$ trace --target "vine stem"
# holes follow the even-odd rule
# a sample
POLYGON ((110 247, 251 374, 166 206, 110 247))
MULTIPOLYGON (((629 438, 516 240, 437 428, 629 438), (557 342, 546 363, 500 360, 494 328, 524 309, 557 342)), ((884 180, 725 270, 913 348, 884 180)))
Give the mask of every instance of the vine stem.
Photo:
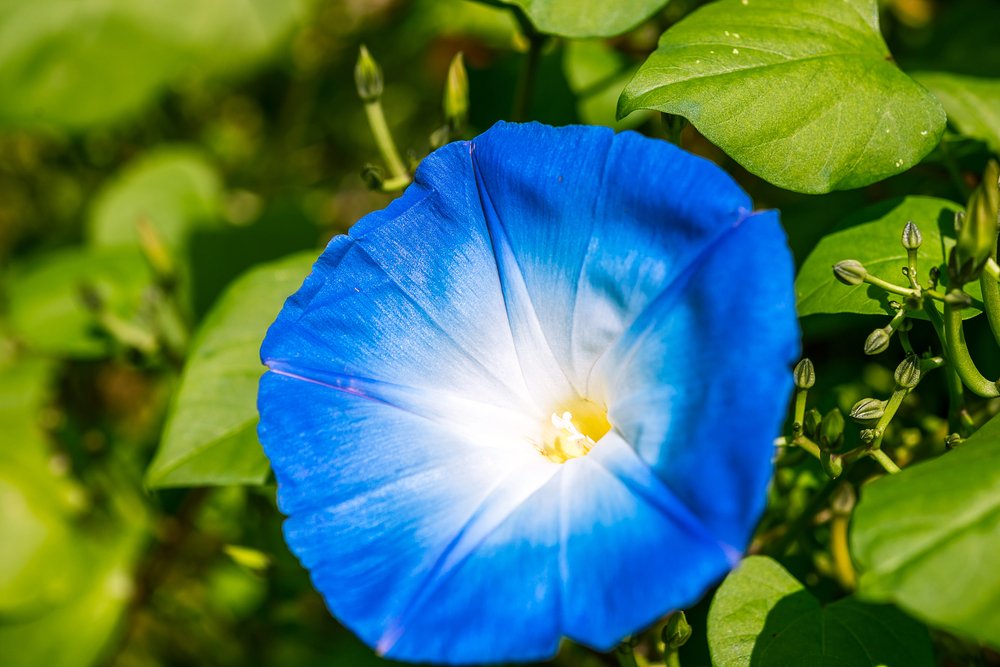
POLYGON ((530 111, 541 54, 545 41, 545 36, 532 29, 524 34, 529 42, 529 47, 523 67, 520 73, 514 99, 512 114, 512 120, 516 122, 522 122, 526 120, 530 111))
POLYGON ((963 383, 967 387, 974 393, 984 398, 992 398, 1000 396, 1000 388, 996 383, 989 380, 982 375, 976 366, 969 353, 965 340, 961 316, 961 312, 946 302, 944 308, 944 326, 948 355, 963 383))
POLYGON ((406 184, 410 183, 410 175, 403 161, 390 132, 380 98, 365 103, 364 107, 371 130, 377 146, 395 182, 406 184))
POLYGON ((1000 284, 998 284, 998 280, 989 269, 994 268, 1000 270, 995 261, 991 259, 987 261, 987 267, 981 275, 980 281, 987 318, 997 344, 1000 345, 1000 284))

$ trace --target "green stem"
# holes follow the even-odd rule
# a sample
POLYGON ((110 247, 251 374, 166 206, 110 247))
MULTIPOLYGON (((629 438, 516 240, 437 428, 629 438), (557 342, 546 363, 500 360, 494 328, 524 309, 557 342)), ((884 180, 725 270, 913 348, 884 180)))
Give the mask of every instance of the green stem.
POLYGON ((623 643, 623 644, 616 648, 614 652, 620 667, 638 667, 635 654, 631 646, 623 643))
POLYGON ((901 472, 901 470, 889 456, 885 452, 880 449, 870 451, 869 456, 878 462, 888 473, 893 474, 901 472))
POLYGON ((529 48, 519 78, 515 94, 512 112, 512 121, 521 123, 527 119, 530 110, 541 57, 541 52, 545 42, 546 36, 534 30, 528 23, 524 33, 529 42, 529 48))
POLYGON ((964 386, 954 364, 950 360, 944 324, 940 314, 931 302, 924 302, 924 310, 935 331, 944 350, 943 355, 946 362, 946 387, 949 398, 949 430, 952 432, 971 433, 970 428, 974 425, 967 410, 964 395, 964 386))
POLYGON ((1000 396, 1000 388, 996 383, 989 380, 982 375, 971 358, 965 339, 960 311, 955 309, 950 304, 944 303, 944 322, 948 356, 965 386, 974 393, 984 398, 992 398, 1000 396))
POLYGON ((365 110, 371 130, 377 146, 388 168, 394 179, 405 179, 408 184, 410 175, 402 159, 390 132, 380 99, 364 103, 365 110))
POLYGON ((798 436, 793 441, 794 444, 806 451, 816 458, 818 459, 821 457, 822 453, 818 445, 810 439, 805 436, 798 436))
MULTIPOLYGON (((1000 285, 997 278, 984 269, 980 277, 980 281, 987 318, 997 344, 1000 345, 1000 285)), ((987 262, 987 268, 992 263, 995 268, 997 264, 992 259, 987 262)))
POLYGON ((915 290, 919 292, 921 288, 917 279, 917 249, 907 248, 907 277, 911 287, 915 290))
POLYGON ((681 667, 679 651, 675 649, 667 649, 665 656, 665 667, 681 667))
POLYGON ((887 292, 903 296, 916 296, 916 290, 900 286, 869 274, 865 276, 864 281, 872 285, 880 288, 887 292))
POLYGON ((799 388, 796 392, 793 420, 793 432, 796 437, 802 433, 804 426, 804 417, 808 390, 799 388))

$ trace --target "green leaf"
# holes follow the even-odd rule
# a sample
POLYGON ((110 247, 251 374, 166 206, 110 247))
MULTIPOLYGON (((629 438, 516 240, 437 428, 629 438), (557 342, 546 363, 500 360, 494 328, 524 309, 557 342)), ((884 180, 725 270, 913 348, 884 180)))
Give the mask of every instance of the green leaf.
POLYGON ((506 3, 520 6, 528 16, 532 23, 540 32, 572 38, 609 37, 621 34, 639 25, 665 6, 670 0, 618 0, 611 2, 604 0, 501 0, 506 3))
POLYGON ((0 35, 0 124, 50 124, 76 129, 109 122, 137 112, 174 82, 223 74, 248 67, 268 55, 282 40, 301 15, 302 3, 264 0, 218 0, 207 3, 198 0, 106 2, 101 0, 34 0, 30 2, 0 2, 0 35))
POLYGON ((619 102, 619 117, 643 108, 685 116, 704 135, 752 173, 780 187, 806 193, 818 193, 864 186, 909 169, 936 146, 945 127, 945 114, 936 99, 896 67, 879 31, 876 0, 843 0, 835 3, 812 0, 721 0, 702 7, 663 34, 658 47, 627 86, 619 102))
POLYGON ((292 256, 254 269, 237 279, 226 291, 204 321, 192 346, 175 399, 168 416, 161 445, 147 471, 146 482, 152 488, 188 486, 262 483, 267 476, 268 464, 256 436, 257 417, 256 398, 258 380, 263 371, 259 358, 259 349, 267 328, 277 315, 285 299, 300 286, 315 258, 315 252, 292 256))
POLYGON ((87 234, 90 244, 98 246, 134 246, 138 243, 137 222, 147 219, 167 246, 175 250, 184 246, 191 230, 197 227, 217 225, 220 219, 222 186, 216 169, 199 150, 188 146, 158 147, 130 164, 104 186, 96 199, 88 220, 87 234))
POLYGON ((567 82, 577 98, 577 113, 584 124, 603 125, 620 130, 636 128, 648 119, 648 113, 639 113, 620 120, 616 119, 616 103, 621 90, 634 74, 635 68, 629 64, 625 56, 603 41, 573 40, 565 45, 563 56, 563 68, 567 82))
POLYGON ((108 355, 112 341, 100 327, 97 316, 85 304, 84 289, 92 290, 100 299, 106 311, 126 320, 134 318, 143 301, 143 293, 152 280, 146 264, 138 253, 129 249, 98 249, 70 248, 44 254, 15 267, 9 279, 8 296, 8 323, 12 334, 32 350, 46 354, 86 358, 108 355))
POLYGON ((940 72, 914 73, 914 78, 927 88, 939 99, 947 113, 949 122, 964 135, 985 142, 993 152, 1000 153, 1000 80, 980 78, 940 72))
MULTIPOLYGON (((907 263, 906 251, 901 244, 901 233, 907 221, 914 221, 921 231, 923 242, 918 252, 918 278, 924 284, 932 267, 937 266, 942 272, 942 280, 946 280, 947 255, 954 244, 954 213, 963 208, 950 201, 928 197, 909 197, 876 204, 852 216, 822 238, 801 266, 795 284, 799 316, 824 313, 893 314, 885 291, 869 285, 847 286, 834 279, 832 266, 843 259, 859 260, 870 274, 902 286, 909 286, 901 270, 907 263)), ((972 317, 982 309, 981 296, 978 284, 969 284, 964 287, 974 298, 974 306, 964 310, 964 317, 972 317)), ((925 315, 917 310, 913 316, 925 319, 925 315)), ((893 295, 891 300, 900 301, 902 297, 893 295)))
POLYGON ((707 621, 708 640, 713 665, 720 667, 786 667, 791 664, 830 667, 931 667, 933 663, 931 642, 926 629, 890 606, 870 605, 849 597, 824 606, 779 564, 768 557, 754 556, 746 559, 726 578, 713 599, 707 621))
POLYGON ((864 487, 852 524, 851 551, 860 568, 859 594, 871 600, 890 601, 929 623, 1000 647, 1000 582, 991 556, 1000 550, 1000 417, 994 417, 958 448, 935 459, 906 468, 901 474, 885 477, 864 487))

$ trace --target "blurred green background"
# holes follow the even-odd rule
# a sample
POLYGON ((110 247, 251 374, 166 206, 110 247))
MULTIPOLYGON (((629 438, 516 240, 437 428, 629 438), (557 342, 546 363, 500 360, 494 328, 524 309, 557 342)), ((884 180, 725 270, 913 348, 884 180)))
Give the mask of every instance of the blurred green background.
MULTIPOLYGON (((7 667, 118 665, 367 665, 381 662, 333 620, 282 541, 273 485, 255 439, 256 347, 283 298, 296 288, 312 258, 329 238, 392 198, 367 189, 359 173, 379 158, 354 86, 353 70, 359 46, 365 42, 385 70, 384 106, 398 144, 414 163, 429 151, 431 134, 443 124, 441 98, 449 62, 461 50, 469 70, 471 97, 469 136, 509 117, 526 46, 512 12, 464 0, 0 0, 0 665, 7 667), (206 404, 226 411, 228 422, 206 426, 197 415, 206 404), (209 312, 214 333, 201 334, 209 312)), ((551 41, 544 50, 530 118, 556 124, 585 122, 666 134, 658 116, 637 114, 615 124, 614 107, 621 88, 667 26, 700 2, 676 0, 650 22, 615 40, 551 41)), ((1000 60, 995 21, 980 17, 981 4, 897 0, 887 6, 886 31, 901 61, 974 74, 1000 60)), ((754 193, 760 205, 780 205, 799 255, 845 212, 898 192, 951 193, 951 182, 935 160, 870 189, 815 198, 781 192, 747 175, 688 128, 684 145, 724 163, 754 193)), ((559 659, 565 665, 614 664, 570 647, 559 659)), ((983 152, 958 146, 958 158, 978 173, 983 152)), ((834 359, 836 348, 821 325, 813 336, 834 359)), ((863 340, 866 325, 858 325, 853 339, 863 340)))

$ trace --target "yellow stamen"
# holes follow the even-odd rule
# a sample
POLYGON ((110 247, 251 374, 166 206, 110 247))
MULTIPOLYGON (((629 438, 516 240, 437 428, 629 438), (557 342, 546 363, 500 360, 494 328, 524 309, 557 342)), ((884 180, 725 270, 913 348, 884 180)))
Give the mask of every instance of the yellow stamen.
POLYGON ((586 399, 578 398, 561 405, 550 416, 549 423, 544 425, 542 431, 542 443, 536 446, 540 453, 553 462, 563 463, 571 459, 586 455, 591 449, 611 428, 605 409, 593 402, 586 399))

